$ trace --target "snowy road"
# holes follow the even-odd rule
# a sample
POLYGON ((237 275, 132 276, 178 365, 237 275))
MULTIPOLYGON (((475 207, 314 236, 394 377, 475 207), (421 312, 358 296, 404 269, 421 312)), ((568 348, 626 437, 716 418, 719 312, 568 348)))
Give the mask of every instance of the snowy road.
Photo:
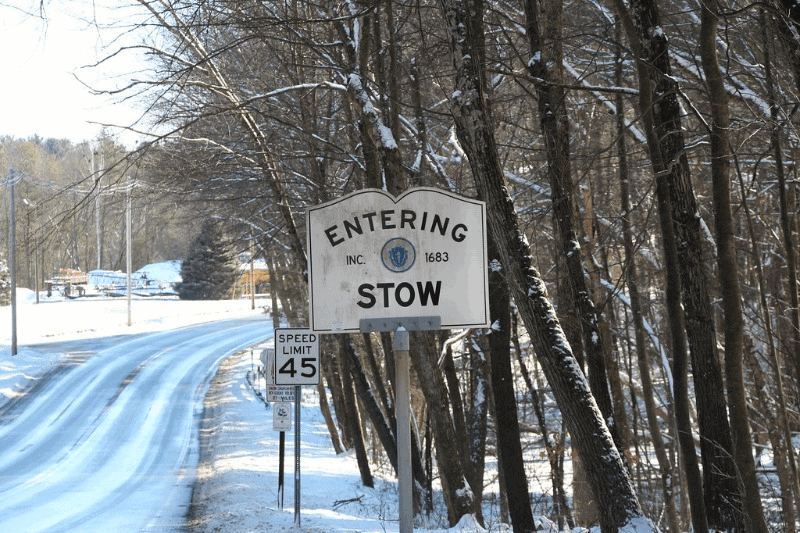
POLYGON ((221 321, 164 332, 113 338, 113 342, 97 339, 67 343, 71 353, 64 363, 44 376, 28 393, 0 407, 0 523, 3 531, 36 532, 154 531, 159 533, 180 531, 191 496, 198 451, 198 421, 207 388, 222 358, 272 336, 271 322, 263 317, 221 321))

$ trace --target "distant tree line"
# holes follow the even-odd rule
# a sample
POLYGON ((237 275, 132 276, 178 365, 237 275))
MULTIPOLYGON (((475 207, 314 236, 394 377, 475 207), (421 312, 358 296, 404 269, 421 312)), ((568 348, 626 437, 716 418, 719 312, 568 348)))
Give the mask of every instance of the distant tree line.
POLYGON ((190 240, 198 230, 185 218, 186 212, 174 198, 146 186, 140 170, 126 161, 127 150, 107 134, 95 140, 77 143, 67 140, 32 138, 28 139, 0 138, 0 168, 5 169, 0 203, 3 207, 0 222, 4 254, 9 233, 9 206, 8 180, 13 172, 15 183, 16 231, 16 280, 19 287, 44 289, 43 281, 57 275, 61 268, 79 269, 85 272, 98 269, 126 270, 125 214, 127 197, 131 195, 132 213, 132 260, 134 270, 154 262, 183 258, 190 240))

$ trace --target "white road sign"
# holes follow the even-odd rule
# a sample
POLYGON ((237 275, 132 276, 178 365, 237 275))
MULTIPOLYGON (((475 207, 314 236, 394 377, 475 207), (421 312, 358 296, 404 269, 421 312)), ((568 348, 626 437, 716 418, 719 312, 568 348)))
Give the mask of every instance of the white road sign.
POLYGON ((273 430, 286 432, 291 430, 292 425, 291 412, 292 411, 290 403, 275 403, 273 406, 273 430))
POLYGON ((267 375, 267 384, 274 384, 274 379, 272 370, 271 366, 274 361, 274 349, 262 349, 260 353, 259 359, 263 366, 263 370, 266 377, 267 375))
POLYGON ((275 333, 275 384, 280 385, 315 385, 319 383, 319 335, 307 329, 289 328, 278 328, 275 333))
POLYGON ((295 391, 295 386, 289 386, 267 385, 267 401, 272 402, 294 402, 296 398, 295 391))
POLYGON ((488 278, 486 260, 486 203, 433 188, 415 188, 396 198, 383 190, 365 189, 307 210, 307 243, 309 254, 310 327, 313 331, 326 333, 359 331, 360 319, 370 319, 427 316, 440 316, 442 328, 489 327, 488 278))

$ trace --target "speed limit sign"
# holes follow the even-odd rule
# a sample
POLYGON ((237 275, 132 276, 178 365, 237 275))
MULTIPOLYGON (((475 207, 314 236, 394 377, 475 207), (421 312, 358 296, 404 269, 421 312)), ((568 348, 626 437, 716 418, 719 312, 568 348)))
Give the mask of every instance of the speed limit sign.
POLYGON ((275 384, 280 385, 317 385, 319 381, 319 335, 307 329, 289 328, 277 328, 275 338, 275 384))

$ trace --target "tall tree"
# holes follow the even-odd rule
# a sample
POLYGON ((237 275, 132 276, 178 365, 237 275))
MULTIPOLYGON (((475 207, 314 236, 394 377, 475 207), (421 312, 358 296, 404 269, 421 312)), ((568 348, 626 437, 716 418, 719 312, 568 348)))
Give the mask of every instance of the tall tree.
MULTIPOLYGON (((637 265, 631 220, 630 181, 626 151, 623 98, 621 94, 616 94, 615 98, 617 126, 618 165, 622 214, 621 219, 624 243, 625 260, 627 269, 627 280, 634 331, 636 356, 642 390, 642 397, 645 407, 648 425, 659 467, 668 528, 671 533, 679 533, 680 525, 675 500, 675 475, 666 448, 659 423, 655 401, 656 395, 652 380, 650 364, 645 343, 645 333, 641 294, 639 288, 639 273, 637 265)), ((616 32, 620 47, 617 57, 616 76, 619 85, 622 80, 621 32, 620 24, 616 24, 616 32)), ((694 460, 693 469, 696 481, 700 481, 693 441, 689 433, 691 456, 694 460)), ((701 491, 694 491, 694 496, 702 505, 701 491)), ((685 372, 681 378, 685 380, 685 372)))
POLYGON ((180 272, 182 280, 176 286, 176 291, 181 299, 194 300, 209 300, 230 298, 234 285, 241 275, 240 268, 230 242, 226 240, 218 222, 211 220, 205 220, 201 230, 190 246, 189 254, 182 263, 180 272))
POLYGON ((625 449, 618 430, 609 387, 605 363, 607 357, 599 326, 598 314, 588 288, 580 251, 580 243, 575 221, 574 190, 570 164, 569 123, 563 77, 562 15, 564 3, 560 0, 541 2, 534 0, 525 0, 526 33, 530 50, 527 65, 528 70, 534 80, 547 161, 548 175, 551 191, 555 224, 567 271, 566 279, 572 293, 572 299, 579 317, 591 389, 611 432, 618 449, 624 453, 625 449))
MULTIPOLYGON (((788 218, 783 161, 779 116, 780 112, 776 100, 775 82, 772 71, 772 56, 769 45, 773 41, 770 37, 765 10, 760 10, 759 17, 762 42, 764 46, 764 67, 768 102, 770 106, 771 137, 779 188, 780 218, 785 252, 791 305, 792 333, 792 342, 795 346, 795 350, 789 349, 790 358, 794 353, 796 364, 800 359, 800 309, 797 302, 796 276, 793 272, 795 268, 792 233, 788 218)), ((781 450, 786 450, 787 460, 791 473, 791 481, 785 484, 792 486, 794 490, 782 489, 781 494, 787 516, 786 520, 794 523, 789 517, 794 516, 795 501, 788 494, 793 491, 795 499, 800 498, 800 480, 793 447, 787 444, 792 440, 788 415, 789 403, 784 388, 785 378, 781 369, 781 358, 775 344, 770 307, 768 303, 761 248, 757 240, 752 216, 746 201, 742 201, 754 253, 756 270, 767 342, 769 358, 773 363, 777 396, 778 420, 785 445, 781 446, 781 450)), ((739 181, 743 199, 747 198, 744 182, 739 172, 739 181)))
POLYGON ((600 509, 602 532, 616 531, 635 520, 645 521, 625 466, 580 369, 560 327, 540 276, 533 265, 526 239, 519 228, 513 202, 505 186, 487 106, 482 66, 479 60, 484 44, 481 38, 483 10, 482 2, 464 2, 457 0, 439 0, 448 33, 455 75, 451 110, 460 144, 467 154, 478 190, 487 203, 488 226, 496 242, 503 267, 521 316, 532 339, 535 349, 586 469, 600 509))
POLYGON ((714 0, 701 0, 700 52, 703 70, 706 76, 711 112, 710 134, 711 142, 711 165, 714 217, 716 233, 718 271, 724 316, 725 366, 727 397, 730 415, 733 448, 737 470, 741 476, 744 492, 744 513, 748 531, 755 533, 767 533, 755 468, 743 369, 744 331, 735 242, 735 230, 731 206, 730 145, 729 133, 730 117, 728 98, 717 56, 717 45, 718 3, 714 0))
MULTIPOLYGON (((488 237, 487 253, 490 289, 489 299, 492 328, 489 335, 490 372, 495 409, 498 457, 503 473, 511 521, 514 533, 524 533, 535 529, 521 443, 518 409, 514 387, 514 377, 512 372, 510 346, 511 332, 510 293, 501 268, 501 258, 490 233, 488 237)), ((547 432, 543 432, 543 438, 547 438, 547 432)))
MULTIPOLYGON (((705 247, 697 203, 691 181, 682 128, 677 84, 672 74, 668 43, 661 24, 659 10, 654 0, 634 0, 627 6, 620 0, 614 0, 636 57, 640 91, 640 107, 657 185, 656 189, 668 267, 677 266, 679 272, 687 340, 689 345, 697 400, 704 482, 704 502, 709 526, 725 530, 741 530, 744 526, 740 480, 733 457, 730 427, 727 416, 719 416, 727 412, 722 375, 716 352, 716 337, 711 306, 707 267, 703 251, 705 247), (669 259, 673 252, 677 254, 677 261, 669 259)), ((673 349, 682 348, 674 342, 673 349)), ((686 448, 683 453, 693 453, 686 448)))
MULTIPOLYGON (((780 140, 781 122, 780 118, 781 112, 776 100, 775 88, 769 69, 767 75, 767 87, 770 110, 772 147, 774 151, 776 172, 778 180, 778 191, 780 211, 780 226, 786 264, 787 282, 787 290, 790 302, 789 313, 792 335, 790 346, 795 368, 795 378, 800 384, 800 283, 797 270, 796 242, 797 222, 792 225, 789 202, 790 194, 783 166, 783 158, 780 140)), ((794 72, 796 84, 800 88, 800 21, 800 5, 790 0, 781 0, 785 19, 781 27, 789 42, 791 51, 790 56, 794 72)), ((799 397, 794 401, 800 401, 799 397)))

